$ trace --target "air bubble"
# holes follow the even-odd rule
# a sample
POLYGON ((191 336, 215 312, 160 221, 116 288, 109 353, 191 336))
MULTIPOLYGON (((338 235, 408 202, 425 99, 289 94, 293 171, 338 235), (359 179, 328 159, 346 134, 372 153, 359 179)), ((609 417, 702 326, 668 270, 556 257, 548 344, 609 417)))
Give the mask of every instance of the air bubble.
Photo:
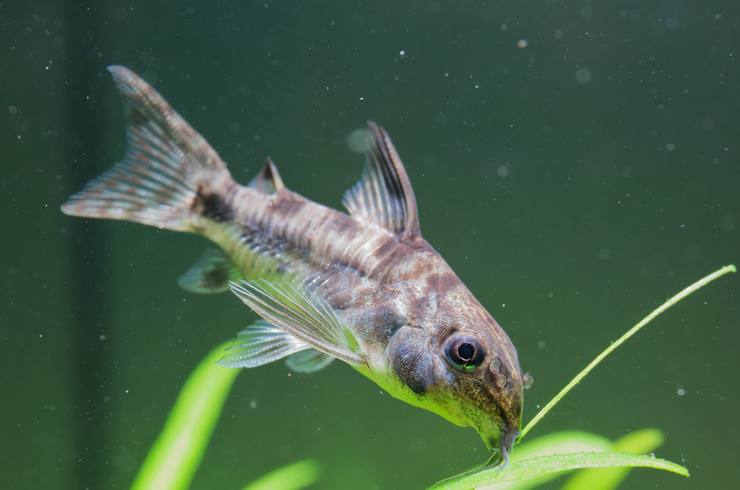
POLYGON ((592 77, 592 73, 588 68, 584 67, 578 67, 575 72, 575 77, 576 81, 580 84, 586 84, 590 82, 592 77))
POLYGON ((373 145, 373 137, 370 131, 364 128, 353 130, 346 138, 346 142, 350 150, 355 153, 364 153, 370 150, 373 145))

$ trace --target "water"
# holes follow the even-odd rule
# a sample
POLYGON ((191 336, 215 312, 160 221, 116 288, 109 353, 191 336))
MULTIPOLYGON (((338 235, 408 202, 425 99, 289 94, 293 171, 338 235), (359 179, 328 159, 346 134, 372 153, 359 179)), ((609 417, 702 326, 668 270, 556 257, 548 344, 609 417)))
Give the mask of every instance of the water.
MULTIPOLYGON (((423 232, 510 334, 536 384, 526 395, 526 419, 605 345, 669 295, 722 264, 740 261, 740 155, 737 147, 739 10, 735 3, 637 2, 526 2, 519 5, 485 2, 413 2, 381 7, 375 2, 180 2, 176 9, 140 2, 0 2, 0 156, 2 163, 4 276, 0 314, 3 402, 0 408, 0 471, 3 488, 121 488, 130 484, 188 372, 209 349, 252 321, 253 316, 232 296, 197 297, 178 290, 174 281, 204 249, 204 240, 127 224, 76 220, 62 215, 57 207, 69 194, 120 158, 123 144, 121 110, 104 66, 123 63, 148 78, 213 145, 241 181, 248 180, 271 154, 289 187, 317 201, 334 205, 361 171, 361 160, 347 148, 347 136, 370 118, 384 125, 394 138, 415 186, 423 232)), ((338 365, 313 376, 291 375, 279 364, 240 374, 192 487, 237 488, 275 466, 311 456, 325 469, 319 488, 417 488, 459 471, 486 458, 476 434, 394 400, 349 369, 338 365)), ((659 427, 668 437, 656 454, 689 466, 690 480, 643 470, 631 474, 628 488, 732 488, 737 486, 739 383, 738 278, 731 276, 688 299, 629 343, 569 396, 531 436, 561 429, 583 429, 615 437, 640 427, 659 427)))

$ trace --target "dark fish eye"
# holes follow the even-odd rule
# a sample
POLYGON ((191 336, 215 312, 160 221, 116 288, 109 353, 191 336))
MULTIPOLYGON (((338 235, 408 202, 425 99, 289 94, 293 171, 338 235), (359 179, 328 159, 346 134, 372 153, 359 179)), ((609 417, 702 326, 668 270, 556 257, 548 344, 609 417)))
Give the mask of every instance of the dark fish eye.
POLYGON ((444 350, 447 361, 455 368, 467 372, 472 371, 482 364, 485 357, 485 350, 478 340, 470 336, 462 335, 450 337, 445 344, 444 350))

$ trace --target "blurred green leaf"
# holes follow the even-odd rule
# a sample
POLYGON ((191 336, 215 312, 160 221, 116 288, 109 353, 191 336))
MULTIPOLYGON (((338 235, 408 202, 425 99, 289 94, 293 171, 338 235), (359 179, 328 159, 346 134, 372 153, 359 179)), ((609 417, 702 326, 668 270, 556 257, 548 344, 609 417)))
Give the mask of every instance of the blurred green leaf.
POLYGON ((318 464, 312 460, 307 459, 283 466, 272 471, 244 487, 243 490, 299 490, 309 486, 317 481, 320 475, 320 468, 318 464))
POLYGON ((684 476, 689 476, 688 470, 677 464, 650 456, 611 452, 594 453, 590 452, 563 454, 535 457, 513 462, 504 468, 491 468, 480 471, 463 474, 440 482, 431 488, 453 490, 465 490, 484 487, 488 489, 508 488, 500 485, 523 480, 537 478, 551 474, 559 474, 566 471, 584 468, 639 467, 652 468, 671 472, 684 476))
POLYGON ((199 364, 186 381, 179 395, 162 431, 150 450, 132 486, 133 490, 170 490, 187 488, 201 460, 234 380, 240 370, 227 368, 216 364, 228 344, 223 344, 215 349, 199 364))
POLYGON ((592 433, 580 431, 561 431, 542 436, 518 445, 513 452, 511 461, 517 461, 537 456, 543 456, 555 454, 582 452, 604 452, 612 449, 612 443, 608 438, 592 433))
MULTIPOLYGON (((617 468, 605 468, 581 470, 568 479, 561 490, 615 490, 629 474, 630 468, 617 468)), ((613 446, 614 451, 635 454, 644 454, 649 453, 659 447, 665 441, 662 433, 655 429, 643 429, 628 434, 617 440, 613 446)))

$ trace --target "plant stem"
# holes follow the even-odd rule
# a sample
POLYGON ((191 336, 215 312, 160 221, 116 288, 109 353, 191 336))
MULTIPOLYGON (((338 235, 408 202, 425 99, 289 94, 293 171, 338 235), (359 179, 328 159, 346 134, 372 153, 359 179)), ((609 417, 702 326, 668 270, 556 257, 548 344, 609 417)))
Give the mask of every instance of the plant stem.
POLYGON ((616 341, 611 344, 597 356, 581 371, 531 419, 522 430, 518 440, 520 440, 567 394, 610 354, 651 321, 668 309, 696 291, 726 274, 736 272, 735 265, 727 265, 697 281, 676 294, 644 318, 630 329, 616 341))

